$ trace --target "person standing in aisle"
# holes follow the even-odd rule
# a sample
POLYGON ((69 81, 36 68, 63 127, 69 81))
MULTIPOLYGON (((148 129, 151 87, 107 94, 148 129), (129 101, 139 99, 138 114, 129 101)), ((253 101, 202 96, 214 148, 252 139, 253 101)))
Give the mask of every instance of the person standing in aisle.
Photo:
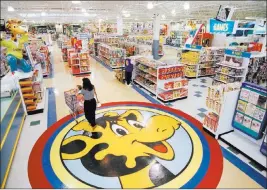
MULTIPOLYGON (((84 111, 85 117, 92 127, 93 127, 96 125, 95 118, 95 114, 97 103, 99 103, 99 102, 96 91, 94 85, 92 85, 91 81, 87 78, 83 78, 83 84, 82 88, 79 93, 83 95, 84 97, 84 111), (94 97, 95 94, 96 100, 94 97)), ((91 134, 92 133, 87 134, 89 137, 91 134)))
POLYGON ((133 65, 134 64, 132 64, 130 59, 126 59, 125 72, 125 78, 128 86, 132 85, 130 84, 132 79, 133 65))

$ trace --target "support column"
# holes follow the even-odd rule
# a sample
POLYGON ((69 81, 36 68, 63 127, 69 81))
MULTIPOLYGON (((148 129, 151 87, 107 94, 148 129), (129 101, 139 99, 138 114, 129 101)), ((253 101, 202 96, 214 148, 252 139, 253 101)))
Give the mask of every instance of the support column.
POLYGON ((157 60, 160 58, 158 54, 159 49, 159 45, 160 31, 160 16, 159 14, 155 14, 154 16, 153 29, 153 39, 152 50, 152 54, 154 59, 157 60))
POLYGON ((122 16, 118 16, 117 19, 117 34, 122 36, 123 34, 123 21, 122 16))

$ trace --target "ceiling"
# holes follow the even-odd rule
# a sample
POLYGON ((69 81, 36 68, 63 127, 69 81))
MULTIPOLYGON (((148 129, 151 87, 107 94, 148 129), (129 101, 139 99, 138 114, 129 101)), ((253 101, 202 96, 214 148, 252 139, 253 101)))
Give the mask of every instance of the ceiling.
POLYGON ((236 9, 232 18, 233 20, 241 19, 245 19, 245 17, 259 17, 266 18, 266 1, 187 1, 190 5, 190 9, 184 11, 184 1, 151 1, 155 7, 149 10, 147 7, 148 1, 81 1, 77 4, 73 4, 72 1, 1 1, 1 18, 7 19, 10 18, 19 18, 28 22, 43 22, 62 23, 85 22, 102 19, 106 21, 115 22, 117 17, 123 14, 127 13, 129 17, 122 16, 124 21, 124 22, 152 20, 153 14, 158 13, 165 16, 164 21, 178 21, 181 19, 198 19, 205 20, 215 17, 220 5, 227 5, 235 7, 236 9), (12 12, 7 11, 8 6, 11 6, 16 10, 12 12), (171 14, 174 9, 176 14, 171 14))

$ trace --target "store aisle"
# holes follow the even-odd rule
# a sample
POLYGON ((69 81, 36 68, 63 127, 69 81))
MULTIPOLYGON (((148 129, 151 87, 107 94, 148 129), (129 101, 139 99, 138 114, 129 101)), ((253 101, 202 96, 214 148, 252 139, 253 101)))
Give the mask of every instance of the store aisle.
MULTIPOLYGON (((177 177, 177 183, 165 187, 167 188, 181 187, 192 187, 198 183, 208 187, 218 183, 218 188, 261 188, 261 186, 236 166, 226 159, 222 157, 218 142, 213 139, 203 132, 197 120, 201 121, 201 113, 191 111, 203 108, 203 102, 194 103, 202 96, 205 96, 205 87, 210 81, 201 79, 192 80, 192 87, 189 92, 189 99, 182 100, 167 106, 145 104, 149 101, 132 88, 122 84, 115 78, 114 74, 92 59, 91 64, 92 73, 90 78, 95 86, 100 100, 104 106, 99 112, 99 117, 108 112, 114 114, 114 109, 120 115, 126 110, 132 109, 125 103, 116 103, 114 102, 134 101, 133 106, 144 115, 146 115, 146 119, 154 113, 166 115, 174 113, 176 118, 183 120, 183 127, 192 133, 193 142, 198 142, 197 146, 199 146, 206 151, 203 155, 203 167, 198 174, 202 176, 194 179, 192 174, 188 175, 184 181, 179 181, 177 177), (207 154, 213 155, 212 160, 206 158, 207 154), (187 128, 193 124, 195 132, 187 128), (183 114, 177 110, 179 109, 188 114, 183 114), (216 175, 216 181, 212 178, 216 175), (209 172, 206 176, 207 170, 209 172), (209 186, 206 184, 213 184, 209 186)), ((63 168, 56 164, 59 160, 56 161, 52 155, 51 160, 53 167, 48 172, 47 165, 41 165, 40 168, 32 167, 43 155, 46 163, 50 158, 50 150, 47 154, 43 154, 40 143, 52 145, 46 142, 52 133, 56 133, 55 129, 61 127, 72 128, 75 124, 70 117, 64 117, 70 113, 65 103, 64 96, 64 91, 75 88, 77 84, 81 84, 82 77, 76 77, 71 75, 65 63, 62 61, 60 49, 55 44, 51 49, 53 54, 54 72, 54 78, 44 79, 46 87, 54 88, 56 104, 56 113, 58 122, 46 131, 47 127, 47 122, 41 122, 37 125, 33 125, 33 121, 39 120, 41 121, 46 120, 48 108, 44 114, 28 117, 25 123, 11 170, 6 188, 30 188, 34 182, 28 180, 34 179, 35 172, 40 172, 41 169, 45 169, 45 175, 49 176, 53 187, 58 187, 59 184, 66 185, 61 187, 85 187, 83 183, 98 187, 107 187, 112 184, 114 188, 125 187, 131 187, 131 177, 120 178, 124 184, 120 184, 118 178, 114 179, 114 175, 101 170, 101 177, 94 175, 100 168, 87 168, 90 172, 84 170, 74 169, 82 166, 79 162, 64 162, 67 168, 72 170, 72 176, 58 172, 63 168), (57 183, 52 176, 54 168, 60 179, 64 179, 62 183, 57 183), (35 157, 28 159, 33 147, 35 157), (83 180, 83 176, 91 176, 95 184, 87 178, 83 180), (41 135, 42 136, 34 148, 34 144, 41 135), (75 180, 73 176, 78 176, 79 181, 75 180), (74 180, 75 183, 69 184, 73 181, 64 180, 69 179, 74 180)), ((154 169, 160 167, 168 177, 164 178, 164 183, 174 178, 170 173, 170 171, 177 174, 188 161, 184 154, 188 155, 191 153, 186 151, 193 147, 186 142, 190 138, 181 132, 175 132, 175 136, 167 141, 173 148, 175 154, 178 155, 170 165, 166 160, 158 159, 150 161, 154 169), (174 167, 179 166, 179 169, 174 167)), ((81 132, 65 132, 69 138, 74 135, 81 135, 81 132)), ((119 144, 125 151, 129 148, 126 142, 121 141, 119 144)), ((145 187, 153 187, 145 180, 140 184, 140 188, 145 187)), ((193 169, 198 168, 199 163, 197 158, 195 164, 190 163, 193 169)), ((145 177, 143 173, 135 172, 136 177, 145 177)), ((65 137, 58 137, 55 141, 55 143, 61 142, 65 137)), ((166 60, 176 57, 168 57, 168 53, 162 58, 166 60)), ((113 136, 110 136, 103 142, 112 143, 106 141, 112 140, 113 136)), ((43 182, 44 176, 35 179, 43 182)), ((165 123, 167 118, 163 118, 159 121, 165 123)), ((152 175, 154 186, 157 182, 152 175)), ((138 118, 138 112, 134 112, 136 118, 138 118)), ((148 133, 147 138, 154 135, 148 133)), ((55 147, 50 147, 52 152, 58 152, 52 150, 55 147)), ((162 147, 158 146, 160 152, 162 147)), ((64 135, 60 132, 59 136, 64 135)), ((158 183, 158 185, 162 184, 163 182, 158 183)), ((82 121, 79 125, 83 125, 82 121)), ((80 120, 84 119, 81 116, 80 120)))
MULTIPOLYGON (((113 73, 108 70, 100 64, 95 61, 95 59, 91 58, 91 72, 90 79, 95 86, 99 99, 101 103, 111 102, 128 101, 139 101, 148 102, 146 99, 131 88, 124 85, 118 81, 115 77, 113 73)), ((68 68, 67 63, 63 63, 62 56, 60 49, 55 44, 51 49, 54 54, 54 73, 56 73, 53 78, 47 79, 46 78, 45 83, 46 87, 53 87, 55 92, 56 98, 56 106, 57 118, 59 119, 69 114, 68 108, 65 104, 64 97, 64 92, 71 89, 76 88, 76 85, 82 85, 82 77, 72 76, 68 68)))

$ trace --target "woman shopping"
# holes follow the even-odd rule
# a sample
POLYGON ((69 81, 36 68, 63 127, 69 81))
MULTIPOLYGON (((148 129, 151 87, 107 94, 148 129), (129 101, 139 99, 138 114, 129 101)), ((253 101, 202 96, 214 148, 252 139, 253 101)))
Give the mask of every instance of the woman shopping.
POLYGON ((83 95, 84 97, 84 111, 85 117, 92 127, 93 127, 96 125, 95 120, 95 115, 96 107, 99 102, 94 85, 92 85, 91 81, 87 78, 83 78, 83 84, 82 88, 79 93, 83 95), (96 100, 94 97, 95 94, 96 100), (97 99, 97 103, 96 102, 97 99))
POLYGON ((130 59, 126 59, 125 72, 125 78, 128 86, 132 85, 131 84, 132 76, 133 68, 133 64, 132 64, 130 59))

